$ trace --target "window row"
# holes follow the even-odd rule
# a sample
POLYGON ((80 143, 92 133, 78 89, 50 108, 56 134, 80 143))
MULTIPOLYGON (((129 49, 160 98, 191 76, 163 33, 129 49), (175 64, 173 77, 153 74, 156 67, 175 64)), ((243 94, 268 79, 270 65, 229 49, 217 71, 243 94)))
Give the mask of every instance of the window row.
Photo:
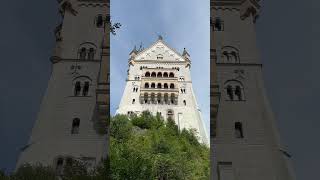
POLYGON ((234 80, 230 80, 225 83, 225 88, 226 100, 233 101, 241 101, 245 100, 244 95, 244 89, 241 82, 234 80))
POLYGON ((150 88, 155 89, 153 88, 162 89, 166 89, 171 88, 169 89, 174 89, 175 87, 174 83, 169 83, 171 84, 165 83, 163 85, 160 83, 153 83, 149 84, 147 81, 144 85, 144 89, 145 87, 146 89, 150 88))
POLYGON ((88 49, 84 47, 82 48, 81 49, 79 53, 79 56, 80 60, 94 60, 95 53, 95 49, 94 48, 90 48, 88 49))
POLYGON ((157 72, 159 73, 154 72, 150 73, 151 72, 146 72, 145 75, 145 77, 161 77, 166 78, 170 77, 171 78, 175 77, 174 73, 172 72, 168 73, 168 72, 161 73, 163 72, 157 72))
MULTIPOLYGON (((178 96, 173 93, 170 94, 170 95, 167 93, 163 94, 159 93, 157 94, 153 93, 149 94, 148 93, 144 93, 143 96, 141 96, 140 100, 142 104, 169 104, 177 105, 178 103, 178 96)), ((133 99, 132 102, 133 105, 135 103, 135 99, 133 99)), ((186 102, 184 99, 184 103, 186 106, 186 102)))

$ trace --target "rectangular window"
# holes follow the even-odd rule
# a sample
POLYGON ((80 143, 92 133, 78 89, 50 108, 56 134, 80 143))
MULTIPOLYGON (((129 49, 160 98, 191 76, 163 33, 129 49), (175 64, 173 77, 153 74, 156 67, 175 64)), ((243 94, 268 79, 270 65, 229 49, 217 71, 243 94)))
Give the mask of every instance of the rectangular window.
POLYGON ((232 166, 232 162, 218 162, 218 169, 217 167, 218 173, 218 179, 221 180, 235 180, 235 179, 232 166))
POLYGON ((243 130, 242 123, 240 122, 236 122, 235 125, 235 137, 238 138, 243 138, 244 137, 243 134, 243 130))

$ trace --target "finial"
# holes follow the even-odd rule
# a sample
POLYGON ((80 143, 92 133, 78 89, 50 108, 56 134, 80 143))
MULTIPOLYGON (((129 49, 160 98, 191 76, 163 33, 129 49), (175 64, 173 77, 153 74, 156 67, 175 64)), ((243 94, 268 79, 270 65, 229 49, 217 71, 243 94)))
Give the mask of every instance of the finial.
POLYGON ((130 53, 130 54, 134 53, 135 55, 137 53, 136 44, 133 49, 130 53))
POLYGON ((160 35, 158 35, 158 40, 163 40, 163 37, 160 35))
POLYGON ((189 54, 186 49, 185 47, 182 54, 182 56, 189 55, 189 54))
POLYGON ((144 48, 143 47, 143 43, 141 41, 138 52, 142 51, 144 48))

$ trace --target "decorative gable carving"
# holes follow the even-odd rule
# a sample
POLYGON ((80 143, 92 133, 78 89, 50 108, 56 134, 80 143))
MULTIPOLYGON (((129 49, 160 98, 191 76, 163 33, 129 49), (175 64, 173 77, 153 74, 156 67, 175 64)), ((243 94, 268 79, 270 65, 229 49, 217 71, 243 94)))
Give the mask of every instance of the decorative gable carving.
POLYGON ((162 40, 158 40, 157 42, 152 45, 151 46, 151 47, 145 49, 136 55, 134 59, 136 61, 141 61, 146 60, 151 61, 149 60, 160 61, 185 61, 185 59, 178 53, 166 45, 162 40))

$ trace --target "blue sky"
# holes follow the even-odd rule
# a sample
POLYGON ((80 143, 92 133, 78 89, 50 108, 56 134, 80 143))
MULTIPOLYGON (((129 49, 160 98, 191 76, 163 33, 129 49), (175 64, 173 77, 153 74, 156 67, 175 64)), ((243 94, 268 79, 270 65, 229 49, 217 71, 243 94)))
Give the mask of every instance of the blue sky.
POLYGON ((208 132, 209 134, 210 100, 210 54, 210 33, 209 22, 210 13, 209 9, 210 5, 209 0, 196 1, 192 0, 137 0, 133 1, 121 0, 111 1, 111 14, 113 21, 122 23, 122 28, 118 30, 117 35, 111 37, 111 114, 114 114, 120 102, 124 90, 127 73, 129 53, 135 45, 139 46, 142 43, 145 48, 157 40, 158 35, 162 35, 165 41, 169 46, 182 53, 184 47, 186 48, 191 56, 192 65, 191 70, 194 91, 208 132))

